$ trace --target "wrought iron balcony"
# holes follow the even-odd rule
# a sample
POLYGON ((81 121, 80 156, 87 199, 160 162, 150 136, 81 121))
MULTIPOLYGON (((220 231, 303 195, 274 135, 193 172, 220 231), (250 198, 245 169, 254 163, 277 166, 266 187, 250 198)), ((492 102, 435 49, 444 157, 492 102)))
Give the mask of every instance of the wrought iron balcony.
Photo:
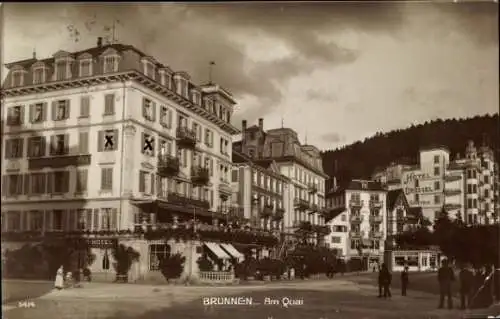
POLYGON ((459 175, 448 175, 446 176, 445 177, 445 181, 448 182, 452 182, 457 181, 462 179, 463 178, 459 175))
POLYGON ((349 204, 350 207, 362 207, 363 205, 363 201, 359 199, 350 199, 349 204))
POLYGON ((369 207, 372 208, 381 208, 383 206, 383 202, 381 200, 377 199, 370 199, 369 203, 369 207))
POLYGON ((310 194, 314 194, 317 193, 318 189, 317 185, 314 183, 312 183, 308 185, 308 190, 310 194))
POLYGON ((89 154, 85 155, 70 155, 54 156, 39 158, 29 158, 28 165, 29 169, 56 168, 61 168, 71 166, 86 166, 90 165, 92 156, 89 154))
POLYGON ((285 209, 283 208, 277 208, 275 214, 273 215, 273 219, 276 220, 282 220, 284 216, 285 212, 285 209))
POLYGON ((377 215, 370 215, 370 219, 369 217, 370 223, 382 223, 383 221, 383 216, 379 214, 377 215))
POLYGON ((178 174, 180 169, 180 162, 178 158, 168 155, 159 155, 158 158, 158 175, 162 177, 174 176, 178 174))
POLYGON ((369 237, 372 238, 383 238, 383 232, 381 231, 370 231, 369 233, 369 237))
POLYGON ((318 210, 320 210, 318 205, 316 204, 311 204, 310 207, 310 213, 315 213, 320 211, 318 210))
POLYGON ((357 224, 355 223, 361 223, 363 220, 363 216, 361 215, 351 215, 350 218, 351 223, 357 224))
POLYGON ((301 199, 295 199, 294 202, 295 207, 299 210, 302 211, 304 211, 310 208, 309 202, 307 200, 301 199))
POLYGON ((458 195, 462 193, 462 190, 455 188, 451 189, 453 188, 448 188, 444 190, 445 196, 451 196, 458 195))
POLYGON ((210 203, 208 200, 192 198, 183 194, 180 194, 172 192, 170 193, 169 193, 167 198, 168 202, 174 204, 182 206, 201 207, 199 208, 209 209, 210 207, 210 203))
POLYGON ((193 184, 198 185, 206 185, 210 182, 209 170, 208 168, 197 166, 191 168, 191 180, 193 184))
POLYGON ((177 130, 177 139, 178 147, 183 148, 193 149, 196 145, 197 141, 196 132, 193 130, 186 127, 178 127, 177 130))
POLYGON ((265 204, 261 212, 260 213, 260 217, 263 218, 268 218, 272 216, 273 214, 273 209, 274 209, 273 205, 269 204, 265 204))
POLYGON ((359 238, 364 236, 364 231, 358 230, 352 230, 349 232, 349 236, 352 238, 359 238))

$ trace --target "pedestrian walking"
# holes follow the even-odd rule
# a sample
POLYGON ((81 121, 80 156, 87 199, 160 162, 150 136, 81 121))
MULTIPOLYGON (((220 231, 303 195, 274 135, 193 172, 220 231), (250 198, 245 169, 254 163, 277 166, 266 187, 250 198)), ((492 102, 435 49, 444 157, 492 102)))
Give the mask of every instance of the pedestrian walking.
POLYGON ((406 296, 407 294, 407 290, 409 282, 409 267, 407 266, 405 266, 403 272, 401 272, 401 286, 402 292, 401 290, 402 296, 406 296))
POLYGON ((438 271, 438 280, 440 289, 440 293, 439 308, 442 309, 444 305, 444 300, 446 296, 447 299, 448 310, 453 308, 452 293, 452 284, 455 278, 453 270, 449 267, 448 260, 444 259, 441 266, 438 271))
POLYGON ((470 306, 471 299, 473 291, 474 276, 468 265, 462 265, 459 275, 460 289, 460 293, 461 309, 464 310, 470 306))
POLYGON ((391 294, 390 287, 392 280, 392 275, 389 270, 385 263, 384 262, 381 266, 379 273, 379 297, 387 298, 392 296, 391 294))
POLYGON ((56 276, 54 286, 56 289, 60 290, 64 288, 64 269, 62 265, 57 269, 56 276))

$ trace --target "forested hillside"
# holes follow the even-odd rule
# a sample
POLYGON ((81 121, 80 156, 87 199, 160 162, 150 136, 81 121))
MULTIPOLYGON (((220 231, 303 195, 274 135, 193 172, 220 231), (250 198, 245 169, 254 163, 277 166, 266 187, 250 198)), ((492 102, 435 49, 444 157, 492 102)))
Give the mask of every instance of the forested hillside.
POLYGON ((453 157, 458 153, 464 154, 467 141, 472 140, 478 145, 482 144, 484 139, 496 151, 497 161, 499 157, 498 148, 499 144, 499 113, 492 115, 478 116, 466 119, 450 119, 444 120, 440 119, 411 127, 386 133, 378 133, 374 136, 339 149, 322 152, 324 170, 328 175, 336 177, 341 186, 353 178, 370 178, 376 168, 387 166, 392 162, 401 161, 417 163, 419 148, 438 145, 448 147, 453 157))

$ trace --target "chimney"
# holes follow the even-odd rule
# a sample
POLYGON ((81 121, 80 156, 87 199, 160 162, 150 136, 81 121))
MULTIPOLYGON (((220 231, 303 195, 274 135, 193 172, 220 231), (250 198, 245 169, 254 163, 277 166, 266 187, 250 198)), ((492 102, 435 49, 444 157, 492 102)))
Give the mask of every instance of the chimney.
POLYGON ((246 130, 247 126, 247 122, 246 120, 242 120, 242 133, 244 134, 246 130))
POLYGON ((101 48, 102 46, 102 42, 103 38, 102 37, 98 37, 97 40, 97 47, 101 48))
POLYGON ((259 118, 258 121, 258 123, 260 131, 263 131, 263 118, 259 118))

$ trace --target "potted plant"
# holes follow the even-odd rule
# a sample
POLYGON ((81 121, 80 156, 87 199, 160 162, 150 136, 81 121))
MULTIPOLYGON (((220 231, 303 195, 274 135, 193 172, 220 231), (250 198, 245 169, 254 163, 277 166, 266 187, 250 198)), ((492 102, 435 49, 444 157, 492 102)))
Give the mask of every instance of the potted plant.
POLYGON ((171 254, 165 257, 160 260, 160 268, 161 272, 168 282, 172 279, 176 279, 180 277, 183 271, 186 258, 179 253, 171 254))
POLYGON ((116 272, 116 277, 115 282, 128 282, 128 274, 130 270, 133 263, 139 260, 140 254, 131 247, 127 247, 121 244, 117 246, 112 250, 113 257, 115 261, 113 264, 116 272))

